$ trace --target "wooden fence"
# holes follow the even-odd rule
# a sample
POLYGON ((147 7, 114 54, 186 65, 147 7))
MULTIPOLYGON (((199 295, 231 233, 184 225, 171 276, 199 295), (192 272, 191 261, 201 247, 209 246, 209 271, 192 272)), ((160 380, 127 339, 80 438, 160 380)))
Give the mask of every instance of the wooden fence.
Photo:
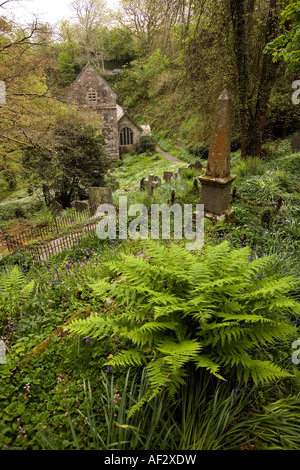
POLYGON ((69 227, 74 227, 74 225, 83 224, 88 222, 90 218, 90 210, 82 212, 75 212, 68 215, 60 219, 55 219, 54 221, 38 227, 26 230, 20 233, 14 235, 10 235, 4 232, 4 238, 6 242, 7 246, 9 252, 12 253, 21 247, 25 247, 30 244, 43 240, 48 237, 53 237, 65 230, 69 227))
POLYGON ((36 255, 39 259, 44 260, 48 259, 50 255, 56 254, 64 249, 71 249, 85 235, 90 232, 95 232, 98 224, 98 219, 92 218, 89 210, 82 212, 75 212, 61 219, 56 219, 52 222, 46 225, 27 230, 15 235, 3 234, 9 253, 12 254, 18 251, 26 251, 36 255))

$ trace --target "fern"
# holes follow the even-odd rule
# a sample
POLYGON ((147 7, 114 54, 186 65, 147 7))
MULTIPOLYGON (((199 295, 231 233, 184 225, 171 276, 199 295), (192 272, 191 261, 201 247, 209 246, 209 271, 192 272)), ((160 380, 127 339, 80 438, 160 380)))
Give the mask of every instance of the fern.
POLYGON ((19 307, 20 303, 30 296, 33 292, 34 286, 34 281, 29 282, 24 274, 18 266, 14 266, 10 268, 5 272, 0 273, 0 318, 7 321, 11 319, 16 318, 16 316, 19 311, 19 307))
POLYGON ((166 388, 172 394, 184 382, 187 364, 193 364, 198 371, 203 370, 219 378, 225 379, 234 372, 239 381, 268 382, 291 375, 271 361, 257 360, 256 348, 272 345, 295 335, 296 330, 289 319, 300 314, 299 304, 288 296, 289 291, 295 288, 296 282, 294 278, 274 275, 273 267, 276 257, 270 256, 249 263, 250 251, 246 248, 233 250, 227 242, 214 246, 206 246, 202 252, 193 254, 176 244, 168 246, 146 239, 143 243, 143 251, 138 256, 124 255, 117 261, 106 263, 104 271, 109 277, 90 284, 95 296, 102 300, 104 313, 82 320, 76 320, 70 326, 70 330, 76 334, 102 337, 108 334, 117 335, 126 341, 127 349, 119 353, 109 364, 120 367, 145 365, 149 381, 148 399, 166 388), (114 307, 113 312, 109 311, 105 303, 107 297, 113 298, 114 307))

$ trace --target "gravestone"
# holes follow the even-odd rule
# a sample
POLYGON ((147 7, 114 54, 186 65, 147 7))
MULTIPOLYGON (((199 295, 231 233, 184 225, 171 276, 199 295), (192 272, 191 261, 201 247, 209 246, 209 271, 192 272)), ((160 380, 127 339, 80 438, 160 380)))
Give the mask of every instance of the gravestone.
POLYGON ((173 178, 175 181, 180 181, 181 179, 181 175, 180 177, 179 173, 174 173, 173 178))
POLYGON ((145 182, 145 178, 142 178, 140 181, 140 190, 142 190, 140 191, 145 190, 145 185, 146 187, 145 182))
POLYGON ((297 132, 293 134, 291 141, 292 148, 292 152, 295 153, 300 152, 300 132, 297 132))
POLYGON ((54 202, 51 205, 51 209, 55 214, 59 213, 63 211, 63 208, 61 204, 56 201, 52 201, 54 202))
POLYGON ((165 182, 167 182, 171 181, 173 176, 173 172, 169 172, 167 171, 165 172, 164 173, 163 178, 165 182))
POLYGON ((98 206, 102 204, 113 204, 112 193, 112 189, 108 187, 90 187, 89 189, 88 187, 89 204, 91 216, 95 216, 98 206))
POLYGON ((75 201, 74 203, 74 207, 77 212, 82 212, 87 211, 89 206, 88 202, 79 201, 75 201))
POLYGON ((230 174, 231 128, 231 101, 226 88, 218 98, 215 115, 212 137, 206 169, 206 173, 198 178, 201 183, 201 197, 200 204, 204 204, 205 217, 215 219, 220 216, 228 218, 233 215, 233 211, 229 211, 229 205, 231 194, 231 185, 236 176, 230 174))
POLYGON ((203 167, 202 163, 200 161, 196 161, 195 163, 189 165, 188 168, 189 169, 194 169, 201 170, 203 167))
POLYGON ((154 174, 149 174, 147 179, 143 178, 140 183, 140 189, 143 189, 147 188, 148 194, 150 196, 152 196, 154 191, 157 187, 161 186, 161 179, 157 176, 152 175, 154 174))

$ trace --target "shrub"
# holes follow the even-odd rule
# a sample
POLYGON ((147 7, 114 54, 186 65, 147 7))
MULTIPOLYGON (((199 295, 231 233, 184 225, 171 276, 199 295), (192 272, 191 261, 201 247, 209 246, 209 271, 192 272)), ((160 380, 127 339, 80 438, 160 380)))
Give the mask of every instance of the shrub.
POLYGON ((242 177, 246 176, 257 175, 262 175, 265 173, 266 169, 265 165, 261 158, 259 157, 247 157, 247 158, 243 160, 238 164, 234 170, 238 176, 242 176, 242 177))
POLYGON ((296 154, 288 159, 285 163, 284 166, 285 169, 293 174, 297 174, 298 176, 300 173, 300 154, 296 154))
POLYGON ((195 156, 203 159, 207 159, 208 158, 210 145, 208 144, 198 144, 192 143, 187 146, 186 149, 189 153, 195 156))
POLYGON ((156 139, 153 136, 149 135, 144 135, 146 136, 141 136, 135 146, 135 151, 139 154, 145 153, 147 152, 154 153, 157 143, 156 139))
POLYGON ((7 182, 9 191, 10 190, 12 190, 16 189, 17 183, 16 176, 16 172, 11 169, 7 169, 3 171, 3 177, 6 182, 7 182))
POLYGON ((15 219, 17 210, 22 212, 26 218, 33 214, 37 211, 43 208, 44 205, 42 201, 36 198, 27 198, 22 201, 16 202, 11 202, 0 205, 0 221, 7 221, 15 219))

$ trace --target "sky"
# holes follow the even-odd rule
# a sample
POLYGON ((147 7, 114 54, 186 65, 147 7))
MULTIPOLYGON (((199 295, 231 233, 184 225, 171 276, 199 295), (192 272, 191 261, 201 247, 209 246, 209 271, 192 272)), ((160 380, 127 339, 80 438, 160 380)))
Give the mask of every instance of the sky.
MULTIPOLYGON (((18 1, 14 1, 6 5, 5 10, 6 14, 9 13, 13 15, 19 23, 25 24, 31 21, 34 15, 38 15, 39 21, 55 24, 64 19, 71 19, 74 14, 70 7, 72 0, 20 0, 18 1)), ((118 0, 106 0, 107 6, 112 9, 116 7, 118 3, 118 0)))

